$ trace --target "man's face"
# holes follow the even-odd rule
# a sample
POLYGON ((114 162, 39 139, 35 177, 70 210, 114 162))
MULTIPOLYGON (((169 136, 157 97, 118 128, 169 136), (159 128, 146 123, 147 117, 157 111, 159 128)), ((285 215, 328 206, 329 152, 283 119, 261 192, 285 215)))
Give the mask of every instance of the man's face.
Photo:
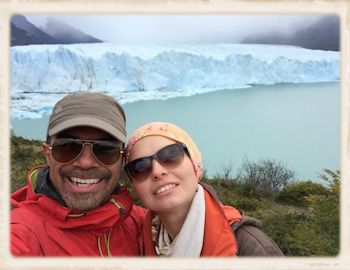
MULTIPOLYGON (((50 170, 50 176, 52 183, 69 208, 83 211, 87 211, 95 208, 107 201, 114 190, 120 177, 120 173, 122 158, 112 165, 105 165, 94 158, 90 145, 85 145, 80 155, 75 159, 67 163, 60 163, 54 159, 48 144, 44 143, 43 148, 50 170)), ((58 137, 72 138, 84 140, 115 140, 111 135, 101 130, 89 127, 75 127, 63 132, 65 134, 58 137)), ((51 140, 51 145, 57 138, 53 137, 51 140)), ((119 141, 116 141, 117 144, 122 145, 119 141)))

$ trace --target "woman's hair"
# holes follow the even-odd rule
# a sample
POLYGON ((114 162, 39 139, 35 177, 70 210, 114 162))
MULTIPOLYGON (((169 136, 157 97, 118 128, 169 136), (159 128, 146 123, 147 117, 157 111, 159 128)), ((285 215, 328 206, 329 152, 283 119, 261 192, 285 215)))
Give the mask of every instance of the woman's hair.
POLYGON ((192 139, 184 130, 177 126, 173 124, 164 122, 151 122, 137 129, 131 136, 127 144, 125 160, 127 164, 129 161, 129 156, 132 149, 137 142, 143 138, 149 136, 154 136, 156 135, 165 137, 184 144, 188 150, 189 156, 192 162, 195 173, 198 179, 200 179, 203 172, 201 156, 201 153, 192 139))

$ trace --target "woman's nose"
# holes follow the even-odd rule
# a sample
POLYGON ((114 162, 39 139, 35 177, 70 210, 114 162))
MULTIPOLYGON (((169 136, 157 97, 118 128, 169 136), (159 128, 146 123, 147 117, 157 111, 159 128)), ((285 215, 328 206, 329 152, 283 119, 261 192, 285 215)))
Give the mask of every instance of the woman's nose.
POLYGON ((162 177, 167 175, 168 174, 168 170, 157 161, 158 160, 153 159, 152 162, 152 179, 155 180, 160 180, 162 177))

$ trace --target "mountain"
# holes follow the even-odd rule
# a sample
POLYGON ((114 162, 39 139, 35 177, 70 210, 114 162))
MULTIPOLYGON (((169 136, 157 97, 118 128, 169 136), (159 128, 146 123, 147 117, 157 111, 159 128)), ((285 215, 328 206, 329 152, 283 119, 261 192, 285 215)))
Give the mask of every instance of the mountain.
POLYGON ((248 36, 241 41, 241 43, 250 44, 270 44, 293 45, 298 46, 309 49, 318 50, 322 50, 339 51, 340 41, 339 35, 340 29, 340 25, 339 18, 335 16, 328 16, 310 25, 305 27, 293 33, 288 34, 284 33, 274 33, 263 35, 248 36))
POLYGON ((21 15, 13 15, 11 21, 11 46, 21 45, 38 44, 59 44, 59 41, 35 26, 27 20, 25 16, 21 15))
POLYGON ((62 44, 85 43, 93 43, 102 42, 102 41, 88 35, 68 25, 57 20, 49 20, 44 28, 40 29, 33 24, 28 21, 25 16, 21 15, 14 15, 11 19, 11 46, 23 45, 38 44, 62 44))
POLYGON ((35 37, 29 33, 17 27, 11 22, 11 44, 12 46, 17 45, 24 45, 33 44, 37 43, 32 39, 35 39, 35 37))
POLYGON ((48 18, 46 24, 44 25, 46 26, 41 29, 53 37, 59 40, 63 43, 65 44, 80 43, 98 43, 102 42, 102 41, 84 33, 84 32, 81 31, 72 27, 68 24, 53 18, 48 18))

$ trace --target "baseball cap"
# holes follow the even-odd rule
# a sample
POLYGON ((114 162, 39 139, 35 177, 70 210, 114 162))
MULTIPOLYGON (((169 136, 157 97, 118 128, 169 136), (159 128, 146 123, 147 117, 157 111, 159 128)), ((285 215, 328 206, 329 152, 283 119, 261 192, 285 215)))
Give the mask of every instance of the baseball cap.
POLYGON ((49 121, 47 135, 51 136, 55 135, 67 129, 79 126, 88 126, 102 130, 108 133, 120 141, 124 143, 126 142, 125 115, 123 109, 115 99, 102 93, 90 92, 80 92, 67 95, 57 102, 52 111, 49 121))

